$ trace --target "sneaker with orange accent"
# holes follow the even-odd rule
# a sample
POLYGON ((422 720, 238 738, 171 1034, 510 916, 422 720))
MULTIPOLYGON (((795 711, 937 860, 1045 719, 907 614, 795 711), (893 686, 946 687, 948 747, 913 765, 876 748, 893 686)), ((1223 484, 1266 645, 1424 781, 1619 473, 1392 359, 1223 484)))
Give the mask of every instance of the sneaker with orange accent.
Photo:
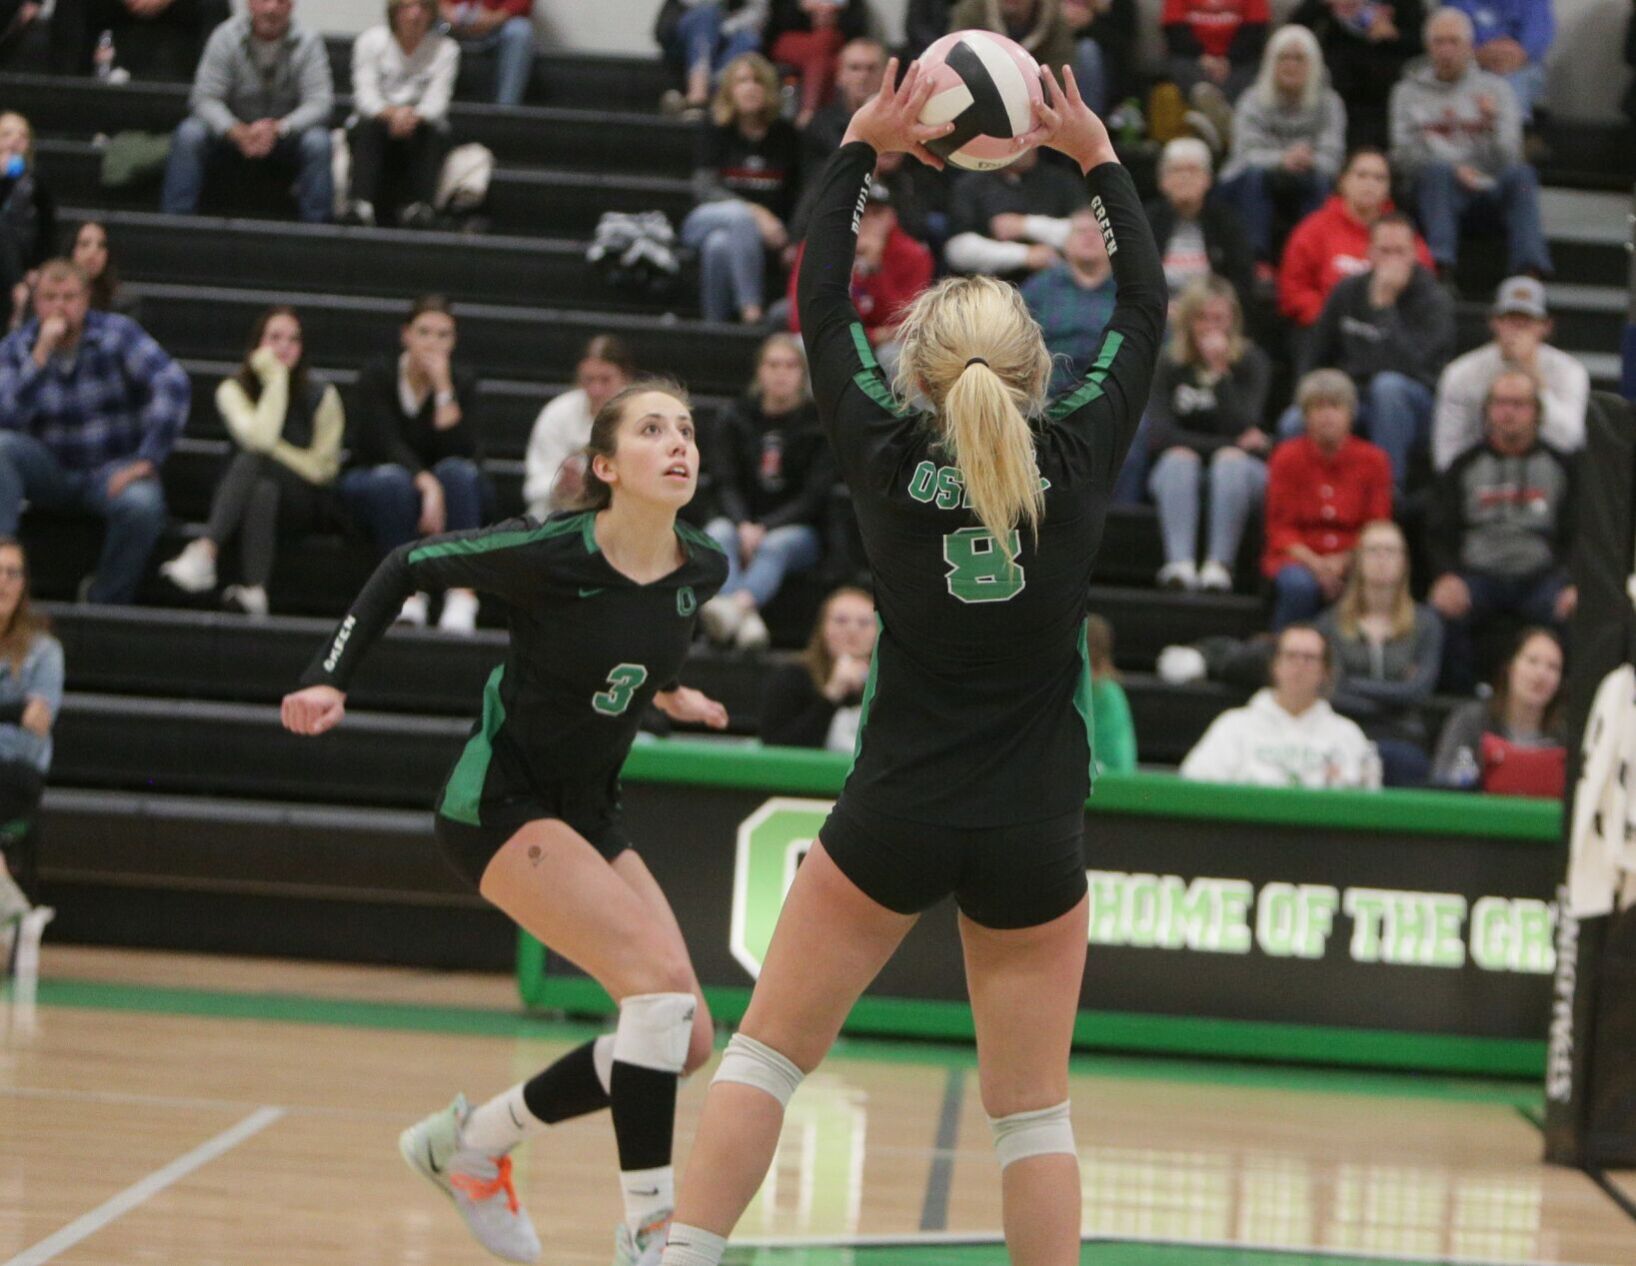
POLYGON ((511 1158, 507 1155, 493 1156, 461 1145, 459 1132, 470 1110, 463 1095, 457 1095, 450 1105, 402 1132, 399 1141, 400 1152, 411 1168, 449 1196, 479 1243, 496 1257, 512 1262, 533 1263, 540 1255, 540 1241, 526 1212, 521 1207, 511 1179, 511 1158))
POLYGON ((659 1266, 672 1216, 671 1211, 667 1210, 633 1232, 622 1222, 616 1229, 615 1253, 613 1266, 659 1266))

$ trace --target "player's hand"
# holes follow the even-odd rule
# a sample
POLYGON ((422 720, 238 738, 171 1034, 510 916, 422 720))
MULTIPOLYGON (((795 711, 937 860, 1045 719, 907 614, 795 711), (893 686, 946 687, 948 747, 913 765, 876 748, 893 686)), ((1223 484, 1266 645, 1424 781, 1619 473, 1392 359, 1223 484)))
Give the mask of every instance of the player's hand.
POLYGON ((702 724, 712 729, 723 730, 727 727, 729 718, 725 706, 695 689, 679 686, 675 691, 657 693, 654 697, 655 705, 675 722, 691 724, 702 724))
POLYGON ((1035 105, 1036 128, 1018 139, 1020 149, 1036 144, 1058 150, 1077 162, 1085 173, 1102 162, 1117 161, 1111 141, 1102 121, 1083 100, 1071 66, 1063 66, 1060 87, 1051 69, 1043 67, 1041 72, 1044 100, 1035 105))
POLYGON ((948 135, 954 128, 953 121, 936 125, 919 123, 920 115, 933 90, 932 78, 921 74, 918 62, 911 63, 900 84, 895 88, 898 60, 894 57, 888 61, 880 91, 855 112, 841 144, 862 140, 869 144, 879 153, 904 152, 912 154, 927 165, 940 170, 944 167, 943 161, 926 148, 925 142, 948 135))
POLYGON ((281 721, 285 728, 295 734, 306 736, 321 735, 337 726, 344 716, 346 695, 341 691, 328 685, 316 685, 285 695, 281 707, 281 721))

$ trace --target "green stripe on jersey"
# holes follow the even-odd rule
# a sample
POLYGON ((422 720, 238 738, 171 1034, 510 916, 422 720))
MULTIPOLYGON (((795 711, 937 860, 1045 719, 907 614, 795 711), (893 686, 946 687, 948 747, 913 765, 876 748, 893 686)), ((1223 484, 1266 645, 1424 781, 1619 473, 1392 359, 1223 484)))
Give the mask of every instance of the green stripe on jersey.
POLYGON ((877 675, 879 659, 879 648, 883 631, 883 622, 878 612, 876 617, 877 633, 875 644, 875 652, 871 657, 865 685, 861 699, 858 729, 855 736, 853 759, 855 764, 861 752, 861 747, 877 685, 877 675))
POLYGON ((408 558, 410 564, 447 556, 478 554, 523 546, 581 530, 581 520, 589 520, 592 516, 587 513, 560 520, 554 520, 525 531, 496 532, 485 536, 433 543, 411 551, 408 558))
POLYGON ((854 322, 849 327, 858 356, 864 367, 854 375, 853 382, 879 406, 895 416, 902 417, 908 416, 910 411, 893 395, 870 345, 866 334, 861 324, 854 322))
POLYGON ((1074 706, 1085 726, 1088 755, 1088 774, 1090 782, 1094 788, 1096 770, 1093 683, 1087 641, 1082 627, 1079 639, 1079 655, 1081 667, 1073 698, 1074 706))
POLYGON ((1046 415, 1048 421, 1057 421, 1080 409, 1103 394, 1101 386, 1123 342, 1123 335, 1117 332, 1109 332, 1106 336, 1099 354, 1083 382, 1072 392, 1053 403, 1048 409, 1046 415))
POLYGON ((852 322, 849 328, 859 359, 867 370, 874 370, 879 368, 878 363, 866 333, 860 322, 852 322))
POLYGON ((443 817, 472 826, 481 825, 479 812, 483 790, 492 756, 492 740, 507 719, 501 692, 504 664, 495 667, 484 688, 481 729, 470 738, 446 784, 439 812, 443 817))

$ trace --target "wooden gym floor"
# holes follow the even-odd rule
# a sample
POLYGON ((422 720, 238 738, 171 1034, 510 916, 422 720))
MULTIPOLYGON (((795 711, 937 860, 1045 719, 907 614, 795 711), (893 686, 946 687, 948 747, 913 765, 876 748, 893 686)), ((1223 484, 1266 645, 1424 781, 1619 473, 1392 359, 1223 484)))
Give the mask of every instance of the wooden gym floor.
MULTIPOLYGON (((0 999, 0 1266, 154 1263, 164 1266, 439 1266, 486 1262, 451 1208, 405 1168, 395 1151, 397 1131, 462 1090, 478 1098, 532 1073, 593 1030, 519 1017, 509 980, 403 971, 46 947, 36 1003, 0 999)), ((1624 1266, 1636 1261, 1636 1174, 1591 1176, 1541 1165, 1536 1086, 1167 1061, 1088 1057, 1075 1063, 1075 1123, 1083 1164, 1083 1261, 1090 1266, 1352 1266, 1380 1262, 1566 1263, 1624 1266)), ((997 1178, 969 1049, 846 1041, 793 1102, 775 1170, 739 1230, 735 1266, 1001 1266, 997 1178)), ((597 1116, 537 1136, 517 1157, 518 1190, 539 1227, 550 1266, 607 1263, 618 1209, 609 1124, 597 1116)), ((685 1161, 706 1078, 682 1088, 677 1153, 685 1161)))

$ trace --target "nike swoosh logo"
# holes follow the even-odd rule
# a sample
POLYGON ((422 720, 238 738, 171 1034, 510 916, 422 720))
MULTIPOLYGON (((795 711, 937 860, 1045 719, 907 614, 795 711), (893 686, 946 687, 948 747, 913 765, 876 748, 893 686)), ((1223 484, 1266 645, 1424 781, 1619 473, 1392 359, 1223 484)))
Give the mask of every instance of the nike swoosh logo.
POLYGON ((630 1194, 643 1197, 649 1197, 656 1196, 660 1190, 656 1187, 649 1189, 632 1189, 630 1194))
POLYGON ((441 1174, 442 1170, 436 1161, 429 1142, 427 1148, 427 1159, 429 1167, 434 1174, 441 1174))
POLYGON ((585 588, 581 587, 578 592, 580 598, 590 598, 605 591, 603 588, 585 588))

